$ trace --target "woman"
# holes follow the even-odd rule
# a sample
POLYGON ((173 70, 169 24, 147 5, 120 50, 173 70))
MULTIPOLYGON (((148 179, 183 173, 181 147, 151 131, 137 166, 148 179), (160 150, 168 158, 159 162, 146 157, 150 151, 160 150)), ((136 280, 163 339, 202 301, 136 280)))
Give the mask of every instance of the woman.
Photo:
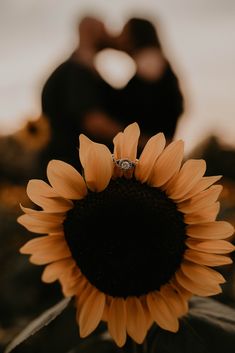
POLYGON ((177 122, 183 111, 183 98, 179 86, 177 78, 163 52, 161 46, 156 30, 152 23, 146 20, 137 18, 132 18, 125 26, 118 40, 120 48, 128 53, 135 60, 137 69, 136 75, 132 78, 124 89, 120 91, 120 95, 118 99, 119 114, 125 119, 125 123, 129 123, 136 120, 146 135, 151 135, 162 130, 169 140, 171 140, 175 132, 177 122))

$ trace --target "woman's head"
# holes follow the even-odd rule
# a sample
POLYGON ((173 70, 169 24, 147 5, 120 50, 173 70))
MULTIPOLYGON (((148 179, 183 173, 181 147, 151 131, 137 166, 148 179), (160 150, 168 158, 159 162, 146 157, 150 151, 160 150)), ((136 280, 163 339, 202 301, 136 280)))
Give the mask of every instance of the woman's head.
POLYGON ((143 48, 150 47, 161 48, 160 42, 157 33, 156 29, 153 24, 149 21, 144 19, 136 18, 132 18, 127 22, 122 31, 118 39, 119 45, 121 49, 131 54, 138 50, 143 48))

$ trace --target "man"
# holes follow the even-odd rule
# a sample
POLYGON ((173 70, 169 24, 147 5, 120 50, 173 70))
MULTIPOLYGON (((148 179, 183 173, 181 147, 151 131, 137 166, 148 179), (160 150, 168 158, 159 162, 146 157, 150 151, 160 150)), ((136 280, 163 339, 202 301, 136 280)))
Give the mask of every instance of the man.
POLYGON ((60 159, 77 166, 77 154, 74 146, 78 145, 78 137, 81 132, 85 133, 90 137, 96 141, 106 143, 110 145, 114 136, 121 128, 120 123, 113 118, 113 108, 115 104, 113 102, 115 90, 104 81, 95 70, 94 63, 94 57, 98 51, 110 45, 111 37, 108 35, 102 22, 96 19, 89 17, 85 17, 81 22, 78 28, 79 32, 80 42, 78 47, 69 59, 60 65, 52 74, 47 81, 42 92, 42 108, 43 112, 49 119, 51 125, 52 135, 52 140, 44 156, 45 163, 52 158, 60 159))

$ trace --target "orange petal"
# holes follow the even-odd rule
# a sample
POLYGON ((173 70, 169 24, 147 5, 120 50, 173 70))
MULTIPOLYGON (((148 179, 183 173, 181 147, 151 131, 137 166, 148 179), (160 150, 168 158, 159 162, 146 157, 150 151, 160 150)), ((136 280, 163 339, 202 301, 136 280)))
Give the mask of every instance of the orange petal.
POLYGON ((223 265, 230 264, 232 263, 232 259, 230 257, 221 255, 206 253, 200 252, 196 250, 187 249, 184 254, 184 257, 185 259, 190 261, 201 265, 212 266, 219 266, 223 265))
POLYGON ((187 224, 195 224, 211 222, 215 221, 220 209, 220 204, 221 203, 217 202, 207 207, 196 212, 187 214, 184 215, 184 222, 187 224))
POLYGON ((147 181, 149 177, 152 172, 152 170, 157 159, 162 152, 165 146, 166 141, 163 133, 159 133, 154 136, 150 138, 144 148, 143 152, 142 152, 136 167, 135 170, 135 175, 136 179, 141 181, 143 183, 147 181))
POLYGON ((187 238, 185 244, 190 248, 199 251, 207 253, 211 253, 222 254, 229 253, 235 250, 235 249, 234 245, 227 241, 223 240, 216 240, 202 241, 190 238, 187 238))
POLYGON ((81 310, 87 299, 88 298, 95 288, 89 283, 83 275, 82 278, 82 290, 76 297, 76 308, 77 306, 76 319, 79 326, 79 319, 81 310))
POLYGON ((72 201, 67 200, 61 197, 55 192, 53 188, 48 185, 48 184, 41 180, 33 179, 34 180, 30 180, 27 186, 27 193, 29 197, 33 202, 41 207, 45 210, 49 212, 54 212, 58 213, 65 212, 72 208, 74 206, 73 205, 72 201))
POLYGON ((64 246, 62 247, 61 245, 61 248, 59 248, 53 249, 53 251, 45 253, 39 253, 39 252, 32 255, 29 259, 30 262, 36 265, 43 265, 56 261, 67 258, 71 257, 71 254, 68 248, 64 246))
POLYGON ((122 298, 117 297, 112 299, 108 315, 108 329, 111 335, 118 346, 118 347, 122 347, 125 344, 126 340, 126 309, 125 300, 122 298))
POLYGON ((149 309, 151 315, 154 321, 162 328, 169 331, 173 332, 177 332, 179 328, 179 324, 178 320, 176 316, 172 311, 163 297, 159 292, 152 292, 147 295, 147 302, 149 309))
POLYGON ((185 288, 181 286, 179 282, 177 281, 175 276, 173 276, 169 282, 169 283, 179 295, 183 297, 183 298, 188 304, 188 300, 192 297, 192 293, 185 288))
POLYGON ((20 252, 24 254, 32 254, 30 261, 35 264, 41 265, 60 260, 71 257, 70 251, 65 241, 63 236, 58 235, 58 236, 54 235, 50 236, 41 237, 33 239, 28 242, 22 247, 21 246, 20 252))
POLYGON ((102 320, 103 321, 107 322, 108 319, 109 305, 107 305, 107 300, 106 302, 103 313, 102 320))
POLYGON ((83 134, 80 134, 79 137, 79 158, 81 163, 84 169, 85 162, 86 164, 87 157, 87 153, 90 147, 92 146, 93 142, 88 137, 83 134))
POLYGON ((174 183, 171 187, 166 189, 166 192, 168 196, 174 200, 180 199, 181 198, 187 194, 198 182, 202 177, 204 174, 206 170, 206 164, 204 160, 195 160, 191 159, 191 160, 186 161, 179 172, 174 183))
POLYGON ((183 141, 179 140, 171 143, 165 149, 157 160, 154 166, 152 174, 149 179, 149 182, 151 186, 159 187, 163 185, 167 182, 179 171, 183 157, 183 153, 184 145, 183 141))
POLYGON ((99 291, 94 288, 93 290, 87 298, 85 302, 82 306, 80 311, 79 320, 80 335, 81 337, 85 337, 95 330, 98 325, 99 324, 103 314, 105 303, 105 294, 99 291))
POLYGON ((140 135, 140 131, 139 127, 137 123, 132 123, 126 127, 123 133, 123 148, 122 152, 123 154, 121 158, 126 158, 132 161, 135 161, 137 156, 137 152, 138 140, 140 135))
POLYGON ((65 243, 65 240, 63 235, 55 235, 51 236, 41 236, 30 240, 25 244, 21 247, 20 252, 24 254, 31 254, 37 251, 43 251, 49 249, 55 245, 59 243, 65 243))
POLYGON ((234 231, 234 230, 233 226, 229 223, 224 221, 213 221, 215 222, 210 222, 206 223, 189 225, 186 228, 187 235, 193 238, 206 239, 216 240, 217 239, 223 239, 228 238, 228 237, 233 235, 234 231))
MULTIPOLYGON (((115 136, 113 140, 114 146, 114 152, 113 154, 115 159, 121 159, 123 155, 123 141, 124 139, 122 131, 115 136)), ((115 165, 114 164, 113 177, 115 178, 122 177, 123 175, 123 171, 115 165)))
POLYGON ((224 277, 218 272, 208 267, 189 262, 190 261, 184 261, 181 265, 181 269, 185 275, 189 278, 194 282, 198 283, 205 286, 209 285, 210 283, 213 284, 224 283, 225 281, 224 277))
POLYGON ((23 212, 28 215, 37 220, 42 221, 55 223, 60 224, 62 224, 65 218, 65 213, 52 213, 44 211, 40 211, 33 209, 27 208, 20 205, 21 208, 23 212))
POLYGON ((186 299, 177 291, 174 288, 171 284, 167 284, 163 286, 162 286, 160 290, 161 295, 164 297, 165 301, 167 301, 168 305, 178 318, 184 315, 188 312, 188 303, 186 299))
POLYGON ((114 137, 113 141, 114 145, 114 157, 115 159, 119 159, 123 158, 123 146, 124 136, 122 132, 120 132, 114 137))
POLYGON ((153 324, 154 322, 150 313, 149 310, 147 303, 147 296, 145 295, 139 298, 139 299, 141 302, 142 306, 144 310, 145 316, 146 325, 147 331, 148 331, 153 324))
POLYGON ((63 295, 64 294, 65 297, 77 295, 76 296, 80 295, 84 288, 87 283, 87 282, 86 278, 82 275, 79 275, 72 280, 72 281, 65 276, 64 275, 59 278, 59 279, 61 283, 63 295))
POLYGON ((209 283, 205 285, 195 282, 191 279, 186 276, 181 270, 178 270, 175 275, 177 280, 181 286, 182 286, 192 293, 201 296, 205 297, 218 294, 222 292, 221 288, 218 284, 214 283, 209 283))
POLYGON ((201 192, 195 196, 188 200, 178 203, 178 209, 185 214, 192 213, 200 211, 200 210, 210 206, 216 202, 223 188, 221 185, 215 185, 210 187, 210 188, 206 190, 201 192))
POLYGON ((112 297, 108 295, 106 295, 106 300, 103 314, 102 319, 102 321, 106 321, 107 323, 108 319, 108 315, 110 306, 112 299, 112 297))
POLYGON ((30 199, 35 203, 37 203, 37 200, 33 200, 39 196, 50 197, 57 197, 59 196, 56 192, 52 187, 42 180, 37 179, 33 179, 29 181, 27 187, 27 193, 30 199))
POLYGON ((25 214, 18 217, 17 221, 22 225, 28 230, 32 232, 42 234, 46 234, 52 232, 58 232, 63 231, 63 229, 62 222, 58 223, 40 220, 39 220, 34 217, 25 214))
POLYGON ((48 179, 54 190, 60 195, 65 198, 72 199, 80 199, 84 198, 87 193, 87 190, 85 182, 83 178, 77 170, 70 165, 62 161, 56 160, 51 160, 48 165, 47 169, 47 173, 48 179))
MULTIPOLYGON (((82 159, 84 171, 86 182, 90 190, 97 192, 103 191, 109 183, 113 173, 113 163, 112 156, 108 148, 104 145, 92 142, 88 144, 88 149, 82 153, 83 157, 82 159)), ((81 138, 84 135, 80 135, 80 146, 81 152, 85 149, 83 145, 84 138, 81 138)))
POLYGON ((46 266, 42 274, 42 281, 46 283, 51 283, 57 280, 67 269, 72 267, 76 265, 73 259, 69 258, 67 259, 66 259, 54 262, 46 266))
POLYGON ((177 201, 180 201, 181 202, 194 196, 205 190, 222 178, 222 177, 220 174, 219 176, 215 176, 203 177, 199 181, 191 190, 180 199, 177 201))
POLYGON ((143 307, 139 298, 133 297, 128 297, 126 300, 127 322, 127 331, 129 335, 133 338, 133 340, 140 344, 142 344, 145 338, 147 331, 146 318, 145 313, 143 307))

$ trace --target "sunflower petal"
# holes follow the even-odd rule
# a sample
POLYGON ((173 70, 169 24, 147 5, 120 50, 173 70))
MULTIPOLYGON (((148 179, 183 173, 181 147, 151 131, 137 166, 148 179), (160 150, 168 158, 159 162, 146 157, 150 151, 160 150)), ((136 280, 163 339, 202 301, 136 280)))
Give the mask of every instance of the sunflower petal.
POLYGON ((20 248, 20 252, 23 254, 32 254, 37 251, 43 251, 48 249, 53 248, 53 246, 59 243, 65 243, 64 236, 60 235, 54 235, 52 236, 41 236, 30 240, 20 248))
POLYGON ((150 292, 147 296, 147 302, 150 313, 154 321, 162 328, 169 331, 173 332, 177 332, 179 328, 179 322, 176 316, 172 311, 163 297, 159 292, 150 292))
POLYGON ((31 262, 36 264, 41 265, 60 260, 71 257, 71 253, 65 241, 63 236, 59 235, 49 236, 39 237, 31 240, 27 242, 24 246, 20 248, 20 252, 24 254, 33 254, 30 258, 31 262))
POLYGON ((84 138, 81 138, 84 135, 80 135, 80 147, 83 156, 82 161, 82 165, 83 165, 86 182, 90 190, 97 192, 103 191, 107 186, 112 176, 113 170, 113 163, 112 156, 108 148, 104 145, 92 142, 88 144, 88 148, 86 152, 84 152, 84 148, 83 144, 84 138))
POLYGON ((118 347, 122 347, 125 344, 126 340, 126 309, 125 300, 122 298, 117 297, 112 299, 108 315, 108 329, 111 335, 118 346, 118 347))
POLYGON ((82 305, 79 316, 79 321, 80 335, 81 337, 85 337, 95 330, 99 323, 102 317, 104 309, 105 303, 105 294, 99 291, 94 288, 93 290, 87 298, 84 304, 82 305))
POLYGON ((187 235, 193 238, 204 239, 212 239, 210 240, 223 239, 228 238, 228 237, 233 235, 234 231, 234 230, 233 226, 229 223, 224 221, 213 221, 215 222, 210 222, 206 223, 189 225, 186 228, 187 235))
POLYGON ((184 145, 183 141, 179 140, 171 143, 165 149, 157 160, 154 166, 152 174, 149 179, 150 186, 160 187, 170 180, 179 170, 182 162, 184 145))
POLYGON ((48 179, 54 190, 61 196, 65 198, 72 199, 77 199, 75 200, 82 199, 87 194, 87 190, 86 185, 84 180, 78 171, 70 165, 62 161, 56 160, 52 160, 48 163, 47 172, 48 179))
POLYGON ((178 209, 185 214, 192 213, 200 211, 200 210, 210 206, 217 201, 218 198, 223 188, 221 185, 215 185, 210 187, 210 188, 206 190, 201 192, 195 196, 185 201, 178 203, 178 209))
POLYGON ((206 164, 204 160, 196 160, 192 159, 185 162, 178 174, 174 183, 171 187, 166 189, 166 193, 168 194, 171 199, 176 200, 181 198, 187 194, 198 182, 202 177, 204 174, 206 170, 206 164))
MULTIPOLYGON (((113 155, 115 160, 121 159, 123 154, 122 152, 123 150, 123 133, 121 132, 115 136, 113 140, 114 146, 114 151, 113 155)), ((113 177, 114 178, 118 178, 123 176, 123 172, 119 167, 114 164, 113 177)))
MULTIPOLYGON (((82 290, 79 295, 76 296, 76 306, 77 308, 76 319, 79 326, 79 322, 80 314, 81 310, 87 299, 90 295, 93 292, 94 288, 87 280, 83 275, 82 278, 82 290)), ((67 283, 66 284, 67 286, 67 283)))
POLYGON ((55 232, 59 232, 63 231, 63 229, 62 222, 56 222, 58 223, 48 221, 40 220, 39 220, 34 217, 27 215, 29 214, 26 214, 19 216, 17 220, 19 224, 23 225, 26 229, 32 232, 41 234, 45 234, 55 232))
POLYGON ((220 174, 219 176, 215 176, 203 177, 199 181, 190 191, 177 201, 179 201, 181 202, 192 197, 207 189, 213 184, 215 183, 223 177, 220 174))
POLYGON ((146 325, 147 331, 148 331, 153 324, 154 322, 150 313, 149 310, 146 299, 146 295, 139 298, 139 299, 141 302, 142 306, 144 310, 145 316, 146 325))
POLYGON ((133 340, 140 344, 142 344, 145 338, 147 331, 146 317, 145 314, 143 307, 139 298, 133 297, 128 297, 126 300, 127 322, 127 331, 129 335, 133 338, 133 340))
POLYGON ((80 275, 74 278, 75 279, 71 282, 67 277, 67 276, 62 275, 59 279, 60 283, 61 281, 62 291, 65 297, 74 295, 79 296, 83 290, 87 282, 86 278, 82 275, 80 275))
POLYGON ((34 179, 30 180, 27 186, 27 193, 30 199, 36 204, 41 207, 46 211, 59 213, 67 211, 73 207, 73 205, 72 201, 68 200, 65 199, 61 197, 55 192, 53 188, 43 181, 41 180, 34 179))
POLYGON ((194 282, 201 284, 199 285, 203 285, 207 286, 210 283, 214 284, 214 283, 218 284, 219 283, 224 283, 225 281, 224 277, 218 272, 208 267, 189 262, 190 261, 183 261, 181 265, 181 269, 185 275, 189 278, 194 282))
POLYGON ((186 249, 184 256, 185 259, 190 261, 201 265, 212 266, 218 266, 230 264, 232 263, 232 259, 230 257, 221 255, 206 253, 200 252, 196 250, 186 249))
POLYGON ((235 246, 229 242, 224 240, 217 240, 201 241, 196 239, 188 238, 185 243, 191 249, 207 253, 211 253, 222 254, 229 253, 235 250, 235 246))
POLYGON ((31 263, 38 265, 42 265, 46 264, 63 259, 71 257, 71 254, 69 249, 64 245, 65 246, 56 247, 53 251, 49 251, 44 253, 41 252, 35 253, 29 259, 31 263))
POLYGON ((222 290, 219 284, 215 283, 208 283, 205 285, 200 284, 202 283, 195 282, 184 274, 182 270, 178 270, 175 275, 176 279, 182 287, 186 288, 189 291, 194 294, 205 297, 218 294, 222 292, 222 290))
POLYGON ((120 132, 114 137, 113 141, 114 145, 114 157, 115 159, 119 159, 123 158, 123 146, 124 136, 122 132, 120 132))
POLYGON ((57 280, 67 269, 72 267, 75 266, 75 263, 73 259, 67 258, 69 259, 66 259, 54 262, 46 266, 42 274, 42 281, 46 283, 51 283, 57 280))
POLYGON ((175 276, 173 276, 169 282, 169 283, 178 294, 183 297, 183 299, 187 302, 187 306, 188 306, 188 302, 190 298, 191 298, 193 294, 185 288, 182 286, 180 284, 177 280, 175 276))
POLYGON ((50 222, 59 224, 63 223, 63 222, 65 218, 65 213, 55 213, 43 211, 39 211, 29 208, 20 205, 20 207, 24 213, 35 219, 40 220, 38 221, 50 222))
POLYGON ((197 212, 184 215, 184 222, 187 224, 195 224, 211 222, 215 221, 220 209, 220 202, 216 202, 208 207, 197 212))
POLYGON ((140 131, 139 127, 137 123, 132 123, 126 127, 123 133, 123 141, 122 152, 123 154, 121 158, 126 158, 132 161, 135 161, 137 156, 137 152, 138 140, 140 135, 140 131))
POLYGON ((81 163, 84 169, 85 162, 86 164, 87 157, 87 153, 90 147, 92 146, 93 142, 88 137, 83 134, 80 134, 79 137, 79 158, 81 163))
POLYGON ((144 148, 143 152, 142 152, 136 167, 135 170, 135 175, 136 179, 141 181, 143 183, 147 181, 149 177, 152 172, 152 170, 157 159, 162 152, 165 146, 166 141, 163 133, 159 133, 154 136, 150 138, 144 148))
POLYGON ((42 180, 37 179, 33 179, 29 181, 27 187, 27 193, 29 197, 33 202, 37 204, 37 198, 38 196, 51 197, 57 197, 59 196, 56 192, 52 187, 42 180))
POLYGON ((177 317, 181 317, 182 316, 188 312, 188 302, 179 292, 175 290, 171 284, 167 284, 163 286, 162 286, 160 290, 161 295, 164 297, 165 301, 167 301, 168 305, 171 309, 176 315, 177 317))

